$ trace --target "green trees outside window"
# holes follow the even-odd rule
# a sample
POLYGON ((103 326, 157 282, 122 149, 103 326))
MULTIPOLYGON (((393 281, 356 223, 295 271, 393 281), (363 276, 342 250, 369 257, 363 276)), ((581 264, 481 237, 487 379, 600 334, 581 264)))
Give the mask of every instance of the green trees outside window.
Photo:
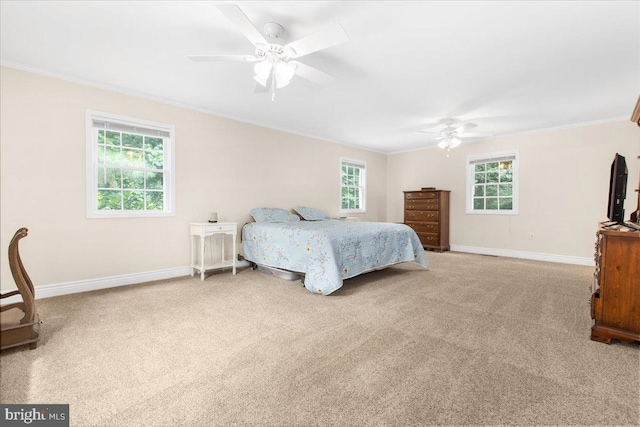
POLYGON ((473 172, 474 174, 473 193, 473 210, 513 210, 513 160, 507 161, 495 161, 483 163, 475 163, 473 172))
POLYGON ((97 132, 97 204, 98 210, 124 210, 135 211, 164 209, 164 192, 165 188, 164 177, 165 162, 164 149, 164 138, 100 129, 97 132))
POLYGON ((351 162, 343 161, 341 168, 341 211, 357 211, 364 210, 364 199, 365 169, 364 164, 360 165, 351 162))

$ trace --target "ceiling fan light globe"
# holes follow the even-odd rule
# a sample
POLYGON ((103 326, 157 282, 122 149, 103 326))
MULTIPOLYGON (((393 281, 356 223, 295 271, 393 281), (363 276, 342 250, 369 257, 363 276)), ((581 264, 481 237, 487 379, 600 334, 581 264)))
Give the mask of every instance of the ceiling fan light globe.
POLYGON ((443 140, 437 144, 438 147, 444 149, 448 147, 449 145, 448 141, 447 140, 443 140))
POLYGON ((283 62, 277 62, 274 67, 274 73, 279 82, 281 81, 284 82, 286 81, 288 83, 292 78, 295 72, 295 68, 293 68, 287 64, 283 62))
POLYGON ((290 81, 278 79, 277 75, 276 78, 276 88, 280 89, 288 85, 290 81))
POLYGON ((254 69, 256 76, 266 81, 270 75, 273 64, 271 61, 260 61, 255 64, 254 69))
POLYGON ((255 74, 254 79, 258 84, 259 84, 265 87, 267 86, 267 79, 265 78, 261 78, 260 76, 256 75, 255 74))
POLYGON ((460 145, 461 141, 460 139, 453 137, 450 141, 450 147, 453 148, 458 147, 456 146, 460 145))

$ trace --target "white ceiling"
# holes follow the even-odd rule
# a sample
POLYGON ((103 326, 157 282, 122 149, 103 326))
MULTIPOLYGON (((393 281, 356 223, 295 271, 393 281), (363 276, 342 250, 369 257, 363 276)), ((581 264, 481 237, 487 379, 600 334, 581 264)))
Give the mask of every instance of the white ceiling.
POLYGON ((185 57, 191 54, 253 54, 253 46, 217 9, 214 2, 121 2, 99 1, 70 2, 4 1, 0 2, 1 64, 31 70, 149 97, 232 118, 382 152, 394 152, 436 145, 430 137, 415 130, 449 116, 478 124, 477 131, 492 130, 501 135, 629 116, 640 93, 640 2, 558 2, 460 2, 340 1, 236 2, 259 29, 265 22, 277 22, 284 26, 283 45, 339 22, 350 37, 348 42, 304 57, 300 61, 339 78, 334 84, 320 88, 295 76, 290 85, 277 91, 275 103, 267 94, 254 94, 253 64, 238 62, 195 63, 185 57))

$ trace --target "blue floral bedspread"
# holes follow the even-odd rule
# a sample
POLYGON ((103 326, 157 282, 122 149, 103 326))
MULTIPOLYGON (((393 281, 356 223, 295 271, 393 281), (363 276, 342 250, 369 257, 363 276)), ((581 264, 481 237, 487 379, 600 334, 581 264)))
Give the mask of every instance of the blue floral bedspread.
POLYGON ((428 270, 429 265, 419 238, 411 228, 403 224, 367 222, 355 222, 343 220, 324 220, 319 221, 273 222, 250 223, 244 226, 242 232, 242 246, 245 259, 255 263, 297 272, 305 273, 305 287, 312 292, 327 295, 340 288, 344 280, 368 271, 379 269, 401 262, 414 261, 428 270))

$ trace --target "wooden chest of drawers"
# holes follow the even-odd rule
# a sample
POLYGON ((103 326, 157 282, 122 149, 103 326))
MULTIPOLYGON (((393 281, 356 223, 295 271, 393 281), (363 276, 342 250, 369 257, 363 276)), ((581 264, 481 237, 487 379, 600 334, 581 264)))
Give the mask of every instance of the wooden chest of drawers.
POLYGON ((609 344, 613 338, 625 342, 636 341, 640 342, 640 231, 631 231, 623 232, 605 228, 601 226, 598 230, 595 257, 596 270, 591 303, 591 316, 595 321, 591 331, 591 339, 609 344))
POLYGON ((430 188, 424 188, 421 190, 404 192, 404 223, 414 229, 419 237, 422 244, 425 249, 432 249, 440 251, 440 252, 450 250, 449 239, 449 196, 450 192, 446 190, 438 190, 430 188))

